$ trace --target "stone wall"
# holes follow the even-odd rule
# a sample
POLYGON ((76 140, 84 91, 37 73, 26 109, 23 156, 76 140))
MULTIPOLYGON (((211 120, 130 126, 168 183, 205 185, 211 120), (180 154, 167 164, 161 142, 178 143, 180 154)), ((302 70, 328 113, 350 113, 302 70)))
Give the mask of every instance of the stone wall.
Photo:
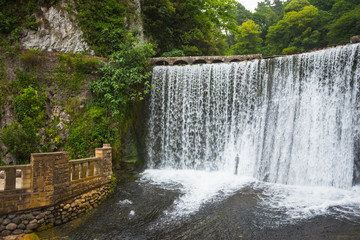
POLYGON ((4 235, 26 233, 41 226, 49 224, 53 224, 57 225, 71 220, 75 218, 98 203, 107 194, 109 189, 108 185, 111 181, 112 169, 112 149, 109 144, 104 144, 103 148, 96 149, 95 158, 84 159, 69 161, 67 152, 31 154, 31 162, 29 165, 0 167, 0 171, 3 171, 5 176, 3 186, 0 190, 0 232, 4 235), (20 177, 15 173, 20 170, 21 172, 20 177))
POLYGON ((53 206, 41 208, 39 209, 22 211, 10 214, 3 215, 0 219, 0 236, 15 235, 26 233, 30 233, 37 229, 46 228, 62 224, 77 218, 100 204, 102 200, 108 196, 110 189, 109 185, 104 185, 104 186, 94 189, 86 193, 80 195, 72 199, 56 204, 53 206))

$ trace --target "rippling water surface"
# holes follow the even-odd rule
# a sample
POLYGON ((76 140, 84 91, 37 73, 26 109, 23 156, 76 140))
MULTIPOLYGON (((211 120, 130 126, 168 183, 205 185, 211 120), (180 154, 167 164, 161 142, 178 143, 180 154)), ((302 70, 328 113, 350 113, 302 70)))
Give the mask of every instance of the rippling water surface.
POLYGON ((282 185, 260 182, 250 178, 244 178, 234 175, 226 175, 216 172, 212 172, 185 170, 148 170, 141 174, 141 179, 120 183, 113 196, 93 211, 79 219, 64 225, 40 233, 41 239, 105 239, 194 239, 198 240, 213 239, 320 239, 359 239, 360 233, 360 194, 356 188, 349 190, 341 190, 333 188, 326 188, 282 185))

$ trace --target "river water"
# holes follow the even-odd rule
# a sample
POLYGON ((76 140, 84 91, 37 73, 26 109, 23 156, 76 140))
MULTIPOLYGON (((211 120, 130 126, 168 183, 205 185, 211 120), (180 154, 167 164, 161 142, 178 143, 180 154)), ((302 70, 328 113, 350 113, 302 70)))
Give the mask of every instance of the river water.
POLYGON ((42 233, 42 238, 79 239, 272 239, 360 239, 360 135, 360 44, 354 44, 314 52, 272 59, 247 61, 238 63, 185 66, 163 66, 154 68, 149 113, 147 145, 147 168, 137 180, 121 183, 111 198, 94 211, 78 220, 42 233))

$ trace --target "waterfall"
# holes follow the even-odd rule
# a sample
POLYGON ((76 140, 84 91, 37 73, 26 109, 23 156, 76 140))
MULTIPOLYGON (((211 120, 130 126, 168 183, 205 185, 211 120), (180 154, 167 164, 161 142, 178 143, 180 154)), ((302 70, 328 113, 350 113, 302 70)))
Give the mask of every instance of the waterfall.
POLYGON ((226 64, 212 64, 185 66, 159 66, 154 68, 152 82, 155 86, 151 93, 147 143, 148 167, 162 169, 189 169, 225 172, 257 178, 258 180, 282 184, 328 186, 347 189, 351 188, 360 179, 358 170, 360 146, 360 44, 354 44, 304 54, 226 64))

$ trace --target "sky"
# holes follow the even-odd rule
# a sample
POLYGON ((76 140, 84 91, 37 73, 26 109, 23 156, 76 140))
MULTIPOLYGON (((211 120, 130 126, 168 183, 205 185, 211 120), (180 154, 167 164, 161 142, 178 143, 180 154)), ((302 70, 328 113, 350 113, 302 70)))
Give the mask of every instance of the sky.
POLYGON ((263 1, 261 0, 235 0, 240 3, 244 6, 244 7, 252 12, 254 12, 255 8, 257 7, 257 3, 263 1))

